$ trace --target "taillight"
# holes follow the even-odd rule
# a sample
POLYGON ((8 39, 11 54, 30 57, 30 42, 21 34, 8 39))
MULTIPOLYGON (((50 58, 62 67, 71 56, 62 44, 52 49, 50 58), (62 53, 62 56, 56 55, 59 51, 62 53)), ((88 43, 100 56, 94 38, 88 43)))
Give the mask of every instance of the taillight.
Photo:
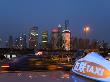
POLYGON ((9 68, 10 67, 9 64, 4 64, 0 67, 3 68, 9 68))
POLYGON ((49 65, 48 68, 48 70, 56 70, 57 69, 57 65, 49 65))

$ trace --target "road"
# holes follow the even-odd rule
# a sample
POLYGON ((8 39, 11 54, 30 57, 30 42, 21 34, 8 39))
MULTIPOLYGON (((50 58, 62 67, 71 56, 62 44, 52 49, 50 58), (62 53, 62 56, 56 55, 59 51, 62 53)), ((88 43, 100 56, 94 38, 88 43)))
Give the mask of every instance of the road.
POLYGON ((61 71, 39 71, 35 72, 34 70, 34 72, 30 71, 32 72, 28 71, 24 72, 25 71, 20 71, 18 72, 7 73, 5 72, 6 73, 2 72, 0 74, 0 82, 96 82, 91 80, 90 80, 80 76, 78 76, 75 74, 70 74, 69 72, 61 71))

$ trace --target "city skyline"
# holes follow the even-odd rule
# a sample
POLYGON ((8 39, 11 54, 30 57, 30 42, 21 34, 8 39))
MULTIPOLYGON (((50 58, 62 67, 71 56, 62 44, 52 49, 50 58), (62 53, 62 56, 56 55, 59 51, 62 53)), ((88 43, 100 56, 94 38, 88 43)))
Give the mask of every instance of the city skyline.
POLYGON ((103 0, 98 1, 94 0, 90 1, 84 0, 85 1, 79 0, 80 1, 76 0, 53 0, 55 1, 49 0, 44 1, 42 0, 21 0, 17 1, 13 0, 10 1, 6 0, 2 0, 0 3, 1 14, 0 15, 0 38, 7 39, 8 39, 9 35, 11 35, 15 36, 15 37, 21 33, 27 33, 29 32, 29 28, 33 26, 34 25, 39 27, 39 32, 46 31, 44 30, 49 30, 50 33, 53 27, 57 27, 58 24, 64 25, 64 20, 68 19, 70 22, 69 29, 71 30, 72 36, 82 37, 82 30, 83 26, 87 24, 91 29, 89 37, 93 39, 102 40, 109 43, 110 41, 109 35, 110 18, 109 13, 110 15, 110 9, 109 11, 110 5, 109 7, 110 1, 108 0, 105 1, 103 0))
MULTIPOLYGON (((69 51, 67 50, 78 49, 85 49, 85 48, 89 49, 94 48, 94 49, 98 48, 96 49, 103 48, 109 48, 109 44, 103 40, 103 41, 98 40, 94 39, 91 39, 87 38, 87 36, 83 38, 73 37, 71 34, 71 32, 68 27, 68 23, 66 21, 68 20, 65 20, 65 26, 63 27, 62 28, 59 24, 59 26, 52 29, 50 35, 48 31, 43 31, 40 35, 38 31, 39 28, 36 26, 31 27, 29 32, 28 35, 22 33, 16 37, 16 38, 11 35, 11 37, 10 35, 6 41, 4 41, 0 40, 0 48, 8 48, 12 49, 10 48, 19 49, 27 49, 25 48, 34 49, 46 49, 46 50, 50 49, 54 50, 58 50, 62 49, 65 50, 69 51)), ((85 33, 89 31, 89 27, 85 27, 84 29, 85 33)))

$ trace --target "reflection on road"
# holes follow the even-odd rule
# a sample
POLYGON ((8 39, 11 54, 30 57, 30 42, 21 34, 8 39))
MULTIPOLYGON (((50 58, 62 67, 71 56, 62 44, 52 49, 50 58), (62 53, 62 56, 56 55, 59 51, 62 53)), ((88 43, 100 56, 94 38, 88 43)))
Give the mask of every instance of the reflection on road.
POLYGON ((70 74, 69 72, 59 71, 45 71, 41 72, 43 71, 31 72, 27 71, 29 72, 20 72, 6 73, 2 73, 4 72, 0 73, 0 82, 8 82, 6 81, 15 82, 96 82, 88 79, 83 78, 85 77, 78 76, 75 74, 70 74))
POLYGON ((72 82, 97 82, 92 80, 91 80, 78 75, 74 74, 70 75, 71 79, 72 77, 72 82))

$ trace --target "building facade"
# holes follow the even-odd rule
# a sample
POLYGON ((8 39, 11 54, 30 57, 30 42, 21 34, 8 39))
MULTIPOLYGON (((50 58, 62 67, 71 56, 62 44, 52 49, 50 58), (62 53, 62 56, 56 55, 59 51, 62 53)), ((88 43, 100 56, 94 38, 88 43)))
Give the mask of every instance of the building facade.
POLYGON ((8 48, 13 48, 13 36, 9 36, 8 43, 8 48))
POLYGON ((55 27, 57 28, 53 28, 51 34, 51 46, 52 50, 56 50, 61 49, 61 37, 62 39, 61 34, 61 28, 59 27, 55 27))
POLYGON ((48 32, 46 31, 44 32, 42 32, 42 44, 41 42, 42 49, 48 49, 48 32))
POLYGON ((35 26, 31 28, 29 34, 29 48, 32 49, 37 49, 38 47, 38 27, 35 26))
POLYGON ((63 50, 67 50, 67 51, 71 49, 71 33, 69 29, 69 20, 65 20, 65 24, 64 29, 62 32, 62 46, 63 50))
POLYGON ((71 46, 70 47, 71 41, 71 35, 70 30, 63 30, 62 33, 62 42, 63 40, 62 45, 63 50, 68 50, 66 51, 70 50, 71 46))
POLYGON ((27 47, 27 40, 26 42, 27 39, 26 34, 21 33, 21 34, 17 39, 16 37, 15 44, 15 48, 22 49, 28 48, 27 47))

